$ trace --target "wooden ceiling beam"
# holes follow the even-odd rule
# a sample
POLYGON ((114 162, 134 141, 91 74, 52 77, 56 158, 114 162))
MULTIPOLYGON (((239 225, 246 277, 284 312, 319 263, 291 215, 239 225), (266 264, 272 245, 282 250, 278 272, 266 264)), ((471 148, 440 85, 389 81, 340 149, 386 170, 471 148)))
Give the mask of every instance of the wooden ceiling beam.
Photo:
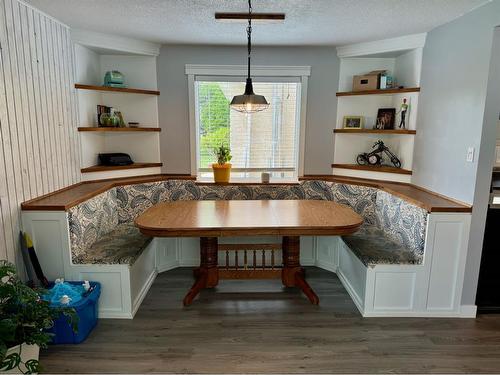
MULTIPOLYGON (((244 22, 248 21, 249 17, 249 13, 231 13, 219 12, 214 14, 217 21, 240 22, 244 22)), ((285 19, 285 13, 252 13, 250 16, 251 19, 255 21, 278 22, 283 22, 285 19)))

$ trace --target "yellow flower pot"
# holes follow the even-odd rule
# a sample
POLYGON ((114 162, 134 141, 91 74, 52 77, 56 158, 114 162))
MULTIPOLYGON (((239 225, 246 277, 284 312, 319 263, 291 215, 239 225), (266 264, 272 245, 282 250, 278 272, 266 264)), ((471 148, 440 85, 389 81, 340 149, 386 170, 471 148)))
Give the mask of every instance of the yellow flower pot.
POLYGON ((217 163, 213 163, 212 166, 214 174, 214 179, 215 183, 228 183, 230 179, 231 164, 230 163, 226 163, 222 165, 217 163))

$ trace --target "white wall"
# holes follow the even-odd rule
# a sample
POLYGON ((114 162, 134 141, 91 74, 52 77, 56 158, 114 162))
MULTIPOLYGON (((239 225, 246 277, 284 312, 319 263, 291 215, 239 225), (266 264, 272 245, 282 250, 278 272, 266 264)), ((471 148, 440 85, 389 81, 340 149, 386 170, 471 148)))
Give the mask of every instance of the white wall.
POLYGON ((474 205, 462 304, 474 304, 485 219, 485 206, 484 195, 487 191, 488 182, 484 176, 491 174, 490 165, 487 161, 492 147, 484 145, 494 141, 496 135, 482 132, 494 27, 500 24, 500 2, 496 1, 488 4, 450 23, 437 28, 428 33, 423 55, 421 85, 422 89, 419 100, 418 121, 418 131, 415 141, 413 176, 414 183, 445 195, 470 203, 474 205), (476 148, 476 155, 473 163, 466 162, 466 153, 469 146, 476 148))
MULTIPOLYGON (((190 46, 176 46, 164 45, 161 49, 158 64, 159 89, 161 93, 159 100, 159 112, 161 131, 161 157, 164 164, 163 172, 190 174, 190 148, 188 94, 188 85, 185 70, 185 64, 199 64, 242 65, 246 64, 246 49, 242 47, 190 46)), ((335 95, 338 85, 339 62, 334 47, 254 47, 252 54, 252 63, 256 65, 285 65, 292 66, 311 65, 311 75, 308 82, 308 97, 305 145, 305 174, 331 174, 330 164, 333 160, 333 132, 336 116, 336 99, 335 95)))
POLYGON ((79 162, 79 146, 76 122, 75 100, 73 86, 73 61, 69 28, 25 5, 14 0, 0 0, 0 42, 2 47, 0 65, 0 259, 6 259, 12 262, 19 260, 18 243, 20 213, 19 206, 21 202, 80 181, 79 162))

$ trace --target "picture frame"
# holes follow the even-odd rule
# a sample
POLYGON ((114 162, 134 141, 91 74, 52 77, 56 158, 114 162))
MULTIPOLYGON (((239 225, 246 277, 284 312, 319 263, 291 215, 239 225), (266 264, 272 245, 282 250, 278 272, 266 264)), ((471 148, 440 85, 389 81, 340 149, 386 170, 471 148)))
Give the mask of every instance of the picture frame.
POLYGON ((362 129, 364 124, 364 117, 362 116, 344 116, 343 121, 343 128, 346 129, 362 129))
POLYGON ((375 129, 386 130, 390 129, 394 129, 395 123, 396 113, 396 109, 394 108, 379 108, 377 114, 375 129))

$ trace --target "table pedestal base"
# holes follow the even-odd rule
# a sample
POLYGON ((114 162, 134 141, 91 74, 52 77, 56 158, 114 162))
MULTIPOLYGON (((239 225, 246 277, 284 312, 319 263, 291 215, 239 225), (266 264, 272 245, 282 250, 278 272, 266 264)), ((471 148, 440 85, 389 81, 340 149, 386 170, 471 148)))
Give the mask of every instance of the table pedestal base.
POLYGON ((184 306, 190 305, 195 297, 197 296, 202 289, 215 287, 218 283, 219 279, 218 268, 218 241, 217 237, 200 237, 200 267, 193 271, 196 280, 190 290, 185 297, 183 301, 184 306))
POLYGON ((282 244, 283 263, 282 276, 282 282, 285 287, 297 287, 301 289, 303 293, 307 296, 311 303, 316 305, 320 303, 318 297, 305 279, 305 270, 300 265, 300 237, 296 236, 284 236, 282 244))
MULTIPOLYGON (((217 286, 219 280, 218 267, 218 239, 215 237, 200 237, 200 267, 194 270, 195 282, 183 300, 185 306, 190 305, 195 298, 203 288, 212 288, 217 286)), ((308 298, 312 304, 318 305, 320 300, 305 279, 305 271, 300 265, 300 236, 284 236, 282 243, 283 264, 282 275, 282 282, 285 287, 299 287, 308 298)))

